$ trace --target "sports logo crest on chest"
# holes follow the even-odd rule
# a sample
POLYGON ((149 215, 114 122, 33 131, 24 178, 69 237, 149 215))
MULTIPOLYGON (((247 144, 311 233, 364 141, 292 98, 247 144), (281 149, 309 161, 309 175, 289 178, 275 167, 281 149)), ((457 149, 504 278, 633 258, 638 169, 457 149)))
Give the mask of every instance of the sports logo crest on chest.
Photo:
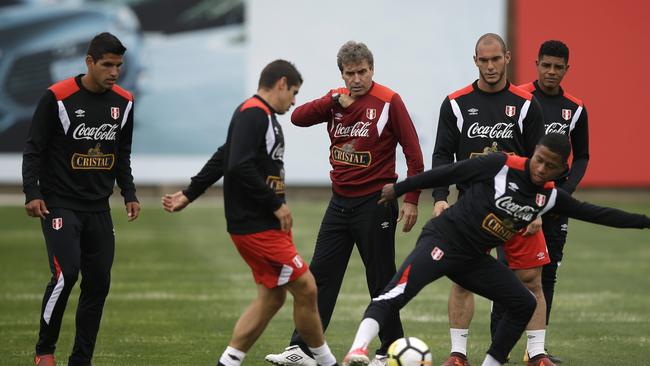
POLYGON ((377 110, 373 108, 367 108, 366 111, 366 116, 369 120, 373 120, 376 118, 377 114, 377 110))
POLYGON ((111 118, 115 120, 117 120, 120 116, 120 108, 118 107, 111 107, 110 114, 111 118))
POLYGON ((515 106, 507 105, 506 104, 505 111, 506 116, 511 117, 513 117, 516 113, 516 108, 515 106))
POLYGON ((572 111, 569 109, 562 109, 561 114, 562 118, 567 121, 569 121, 571 119, 572 111))

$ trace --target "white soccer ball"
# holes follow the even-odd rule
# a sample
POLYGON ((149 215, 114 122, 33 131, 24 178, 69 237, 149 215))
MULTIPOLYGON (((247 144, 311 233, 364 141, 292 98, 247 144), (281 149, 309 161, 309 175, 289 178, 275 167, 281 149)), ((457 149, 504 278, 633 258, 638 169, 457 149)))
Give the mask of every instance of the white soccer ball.
POLYGON ((388 359, 388 366, 431 366, 432 362, 432 357, 428 345, 420 339, 413 337, 404 337, 406 338, 401 338, 392 343, 388 349, 387 355, 388 359))

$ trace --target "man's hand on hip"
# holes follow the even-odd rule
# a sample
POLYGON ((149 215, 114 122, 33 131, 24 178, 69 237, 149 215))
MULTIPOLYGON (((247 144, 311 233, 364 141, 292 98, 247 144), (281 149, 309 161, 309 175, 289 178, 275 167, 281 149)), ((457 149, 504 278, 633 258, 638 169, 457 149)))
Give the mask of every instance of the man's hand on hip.
POLYGON ((292 217, 291 212, 285 202, 275 212, 274 210, 274 214, 280 222, 282 231, 289 232, 292 226, 292 217))

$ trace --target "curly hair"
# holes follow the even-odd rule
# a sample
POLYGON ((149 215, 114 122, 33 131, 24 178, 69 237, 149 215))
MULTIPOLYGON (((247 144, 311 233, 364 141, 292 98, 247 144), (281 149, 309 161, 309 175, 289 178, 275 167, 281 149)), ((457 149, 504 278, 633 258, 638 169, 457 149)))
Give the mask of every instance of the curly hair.
POLYGON ((538 59, 541 59, 544 55, 563 58, 568 65, 569 58, 569 50, 566 44, 561 41, 557 40, 548 40, 543 43, 540 47, 538 54, 538 59))

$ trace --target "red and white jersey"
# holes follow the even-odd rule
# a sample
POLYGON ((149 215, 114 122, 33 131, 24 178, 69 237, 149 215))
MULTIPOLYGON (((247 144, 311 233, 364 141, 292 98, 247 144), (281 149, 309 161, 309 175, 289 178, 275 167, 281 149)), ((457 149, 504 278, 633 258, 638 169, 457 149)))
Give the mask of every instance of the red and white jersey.
MULTIPOLYGON (((304 127, 326 122, 331 143, 330 148, 330 161, 332 168, 330 175, 335 193, 345 197, 357 197, 380 191, 385 184, 395 182, 397 178, 395 170, 395 154, 397 143, 401 145, 407 161, 407 176, 412 176, 423 171, 423 159, 416 130, 399 94, 374 81, 369 92, 356 100, 345 109, 332 99, 333 93, 350 94, 346 88, 333 89, 327 92, 325 96, 297 107, 290 118, 295 125, 304 127)), ((417 204, 419 191, 408 192, 405 198, 406 202, 417 204)))

